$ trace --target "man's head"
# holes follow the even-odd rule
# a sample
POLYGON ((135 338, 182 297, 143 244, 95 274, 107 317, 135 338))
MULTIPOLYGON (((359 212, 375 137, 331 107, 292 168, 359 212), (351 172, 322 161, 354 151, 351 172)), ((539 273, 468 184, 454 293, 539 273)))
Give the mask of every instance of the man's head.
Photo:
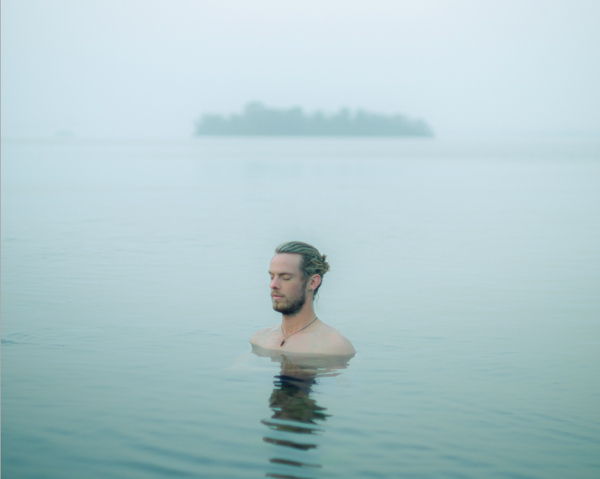
POLYGON ((316 294, 322 282, 323 277, 329 269, 329 265, 326 261, 326 255, 321 255, 315 247, 306 243, 298 241, 291 241, 276 247, 275 254, 294 254, 300 256, 299 263, 300 270, 305 284, 315 275, 320 276, 320 282, 313 292, 316 294))
POLYGON ((293 241, 281 245, 274 250, 276 254, 272 260, 269 272, 271 277, 271 294, 273 301, 273 308, 285 315, 293 315, 298 313, 303 307, 309 295, 312 301, 322 282, 323 275, 329 270, 329 265, 325 260, 326 256, 320 254, 316 248, 303 242, 293 241))

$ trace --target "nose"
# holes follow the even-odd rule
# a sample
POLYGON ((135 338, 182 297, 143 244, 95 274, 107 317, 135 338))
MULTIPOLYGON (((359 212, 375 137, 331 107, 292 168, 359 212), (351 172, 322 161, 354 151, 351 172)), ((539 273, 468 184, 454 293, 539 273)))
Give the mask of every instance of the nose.
POLYGON ((279 281, 277 277, 275 277, 271 280, 270 284, 270 288, 275 290, 279 289, 280 285, 279 286, 279 281))

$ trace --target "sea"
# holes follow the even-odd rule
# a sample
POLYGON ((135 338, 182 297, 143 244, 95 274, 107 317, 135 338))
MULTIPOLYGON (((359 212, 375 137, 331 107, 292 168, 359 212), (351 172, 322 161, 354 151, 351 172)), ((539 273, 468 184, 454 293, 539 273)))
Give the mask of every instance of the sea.
POLYGON ((594 138, 437 139, 204 137, 178 140, 2 140, 1 243, 2 474, 6 479, 233 478, 595 479, 600 477, 600 139, 594 138), (331 266, 315 302, 318 316, 350 339, 358 352, 352 359, 252 353, 248 340, 255 331, 281 321, 270 302, 268 267, 276 245, 292 240, 308 241, 326 255, 331 266))

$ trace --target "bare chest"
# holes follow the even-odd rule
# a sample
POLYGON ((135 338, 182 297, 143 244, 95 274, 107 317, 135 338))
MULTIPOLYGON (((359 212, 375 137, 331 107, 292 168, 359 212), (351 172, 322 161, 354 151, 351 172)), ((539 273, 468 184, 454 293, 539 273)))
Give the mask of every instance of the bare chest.
POLYGON ((324 341, 323 335, 318 333, 300 333, 284 338, 283 334, 279 331, 272 331, 264 338, 264 342, 260 345, 266 349, 275 350, 285 352, 312 353, 319 352, 322 348, 322 344, 324 341))

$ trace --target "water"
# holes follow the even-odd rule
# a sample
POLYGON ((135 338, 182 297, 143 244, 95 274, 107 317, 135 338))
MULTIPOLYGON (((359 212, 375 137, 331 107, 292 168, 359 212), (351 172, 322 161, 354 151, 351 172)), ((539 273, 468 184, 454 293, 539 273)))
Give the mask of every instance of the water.
POLYGON ((217 477, 596 478, 600 469, 600 142, 543 140, 497 142, 373 139, 208 139, 168 142, 4 142, 2 146, 2 469, 6 478, 80 478, 217 477), (269 304, 267 267, 275 246, 290 239, 308 241, 327 254, 332 268, 324 279, 317 314, 351 339, 359 354, 347 363, 313 364, 304 359, 252 355, 248 340, 253 331, 279 321, 269 304), (302 382, 288 379, 290 371, 301 371, 302 382))

